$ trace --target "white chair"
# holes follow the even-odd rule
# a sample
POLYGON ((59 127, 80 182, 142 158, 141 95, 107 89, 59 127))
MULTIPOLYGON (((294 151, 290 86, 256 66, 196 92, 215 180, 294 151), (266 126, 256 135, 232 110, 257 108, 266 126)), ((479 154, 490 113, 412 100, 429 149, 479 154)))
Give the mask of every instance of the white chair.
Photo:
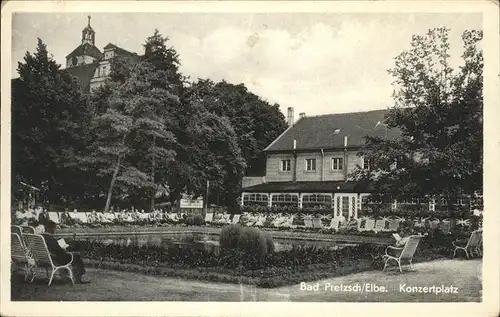
POLYGON ((465 253, 467 258, 469 258, 469 254, 473 256, 475 251, 479 256, 480 254, 480 245, 482 241, 482 230, 476 230, 471 233, 471 234, 466 244, 464 245, 459 245, 457 241, 453 241, 452 243, 455 248, 453 253, 453 257, 455 257, 457 251, 462 249, 465 253))
POLYGON ((387 247, 383 256, 385 263, 383 270, 384 272, 390 259, 391 260, 396 261, 398 264, 400 272, 402 273, 402 262, 408 262, 410 269, 414 270, 412 264, 413 257, 420 241, 421 236, 417 235, 411 235, 408 239, 404 247, 401 248, 390 246, 387 247), (393 250, 396 252, 394 253, 401 252, 398 254, 393 255, 389 254, 389 250, 393 250))
POLYGON ((233 216, 232 223, 235 224, 239 223, 239 221, 241 216, 240 214, 236 214, 233 216))
POLYGON ((84 212, 77 212, 77 213, 73 215, 75 219, 83 223, 88 223, 88 218, 86 213, 84 212))
POLYGON ((310 216, 306 216, 302 219, 304 220, 304 224, 305 228, 313 228, 313 224, 312 217, 310 216))
POLYGON ((51 271, 48 287, 52 282, 54 276, 57 271, 63 269, 67 270, 73 285, 75 284, 73 274, 71 267, 73 260, 73 256, 70 252, 71 257, 71 261, 64 265, 55 265, 50 255, 48 248, 44 239, 42 235, 28 234, 24 235, 27 247, 30 251, 35 261, 37 267, 45 268, 48 276, 49 274, 48 270, 50 267, 51 271))
POLYGON ((312 221, 313 228, 320 229, 324 228, 322 223, 321 218, 313 218, 312 221))
POLYGON ((25 273, 25 281, 27 281, 31 272, 32 276, 31 281, 33 281, 34 277, 35 262, 30 253, 28 249, 26 248, 22 239, 17 233, 11 233, 11 256, 12 262, 18 265, 24 265, 25 273))
POLYGON ((207 213, 205 217, 205 222, 208 223, 212 222, 213 220, 213 218, 214 214, 212 213, 207 213))
POLYGON ((380 220, 376 220, 374 230, 375 232, 379 232, 384 230, 385 228, 386 220, 382 219, 383 220, 378 219, 380 220))
POLYGON ((332 218, 330 224, 329 228, 331 229, 335 229, 333 230, 338 231, 340 224, 340 220, 337 218, 332 218))
POLYGON ((263 226, 266 219, 266 216, 265 215, 261 215, 257 218, 259 219, 254 223, 254 226, 261 227, 263 226))
POLYGON ((370 218, 368 218, 367 220, 366 218, 365 226, 363 230, 364 231, 374 231, 375 227, 375 220, 370 218))
POLYGON ((389 224, 388 231, 397 231, 399 227, 399 221, 397 220, 389 220, 389 224))
POLYGON ((48 212, 49 218, 52 221, 58 224, 60 223, 60 221, 59 216, 57 212, 48 212))

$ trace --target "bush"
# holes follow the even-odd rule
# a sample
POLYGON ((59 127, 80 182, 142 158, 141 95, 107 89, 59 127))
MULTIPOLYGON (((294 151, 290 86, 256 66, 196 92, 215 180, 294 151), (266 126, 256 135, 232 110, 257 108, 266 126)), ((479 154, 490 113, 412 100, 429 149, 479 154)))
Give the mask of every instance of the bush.
POLYGON ((219 240, 220 248, 222 250, 232 250, 237 248, 240 234, 243 227, 239 224, 235 224, 233 225, 226 226, 221 229, 219 240))
POLYGON ((238 241, 238 248, 242 251, 247 255, 256 259, 266 256, 268 251, 266 235, 258 229, 253 227, 243 227, 241 231, 238 241))

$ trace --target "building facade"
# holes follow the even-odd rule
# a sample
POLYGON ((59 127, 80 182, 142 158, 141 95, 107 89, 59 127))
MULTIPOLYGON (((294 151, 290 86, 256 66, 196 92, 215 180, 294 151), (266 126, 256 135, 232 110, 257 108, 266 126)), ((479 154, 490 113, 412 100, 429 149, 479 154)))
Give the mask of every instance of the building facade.
POLYGON ((261 183, 242 188, 241 205, 290 206, 301 208, 311 207, 330 208, 334 209, 334 217, 357 218, 365 196, 368 196, 371 190, 368 185, 363 185, 352 180, 349 176, 356 168, 369 168, 369 164, 358 153, 363 145, 365 136, 376 136, 388 139, 399 137, 400 133, 397 129, 388 129, 384 122, 384 117, 388 110, 336 114, 308 117, 302 114, 297 122, 293 122, 293 109, 289 109, 287 117, 290 125, 288 129, 268 146, 264 151, 266 155, 266 174, 261 183))
POLYGON ((82 31, 81 40, 81 44, 66 56, 66 70, 80 81, 83 90, 89 92, 103 85, 110 74, 111 70, 111 60, 116 57, 127 58, 133 61, 138 61, 140 57, 138 54, 130 52, 111 43, 104 46, 102 53, 95 45, 96 33, 91 26, 91 17, 88 15, 88 25, 82 31))

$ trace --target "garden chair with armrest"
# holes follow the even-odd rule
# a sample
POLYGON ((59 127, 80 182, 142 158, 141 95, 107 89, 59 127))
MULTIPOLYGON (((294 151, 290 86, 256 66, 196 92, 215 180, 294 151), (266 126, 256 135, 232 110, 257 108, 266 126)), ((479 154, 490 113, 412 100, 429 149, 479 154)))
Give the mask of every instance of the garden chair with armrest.
POLYGON ((453 253, 453 257, 455 257, 458 250, 463 250, 465 253, 467 258, 469 258, 469 254, 473 256, 475 251, 479 256, 480 254, 480 245, 482 241, 482 230, 476 230, 471 233, 471 234, 465 245, 460 243, 460 240, 456 240, 452 242, 452 244, 455 248, 453 253))
POLYGON ((73 253, 68 253, 71 255, 71 259, 68 264, 60 265, 56 265, 53 261, 51 257, 45 240, 42 235, 30 234, 25 234, 26 244, 32 255, 35 261, 37 267, 44 268, 46 269, 47 275, 49 278, 49 267, 51 271, 48 287, 52 282, 54 276, 57 271, 63 269, 67 270, 73 285, 75 284, 73 274, 71 267, 73 260, 73 253))
POLYGON ((27 281, 31 272, 32 276, 30 283, 34 277, 35 262, 29 251, 25 246, 20 235, 16 233, 11 233, 11 257, 12 261, 18 265, 24 265, 25 273, 25 281, 27 281))
POLYGON ((419 243, 422 236, 418 235, 413 235, 408 238, 408 240, 404 246, 405 247, 400 247, 388 246, 385 251, 383 258, 385 262, 384 266, 383 271, 385 271, 389 261, 392 260, 398 263, 398 266, 401 273, 403 272, 402 267, 402 262, 408 262, 409 266, 413 270, 412 262, 414 254, 417 249, 419 243))

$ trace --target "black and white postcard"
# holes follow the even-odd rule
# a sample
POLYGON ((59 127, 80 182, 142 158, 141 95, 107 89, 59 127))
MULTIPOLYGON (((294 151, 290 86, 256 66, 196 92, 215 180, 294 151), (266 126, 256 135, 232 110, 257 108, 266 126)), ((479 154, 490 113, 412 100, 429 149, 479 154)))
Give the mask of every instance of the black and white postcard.
POLYGON ((394 1, 311 2, 167 1, 7 1, 2 7, 2 84, 1 219, 2 231, 1 313, 6 316, 303 316, 358 315, 411 316, 416 315, 497 316, 499 312, 499 184, 500 139, 498 2, 488 1, 394 1))

